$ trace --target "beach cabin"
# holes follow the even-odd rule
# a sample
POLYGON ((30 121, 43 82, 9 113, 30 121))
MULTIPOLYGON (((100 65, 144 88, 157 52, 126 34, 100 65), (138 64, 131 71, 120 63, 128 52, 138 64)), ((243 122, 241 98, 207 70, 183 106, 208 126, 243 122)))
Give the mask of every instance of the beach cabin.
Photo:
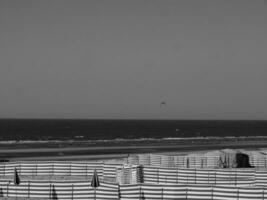
POLYGON ((117 167, 116 172, 116 182, 121 185, 128 184, 133 184, 142 183, 142 167, 138 165, 129 165, 125 164, 120 167, 117 167))

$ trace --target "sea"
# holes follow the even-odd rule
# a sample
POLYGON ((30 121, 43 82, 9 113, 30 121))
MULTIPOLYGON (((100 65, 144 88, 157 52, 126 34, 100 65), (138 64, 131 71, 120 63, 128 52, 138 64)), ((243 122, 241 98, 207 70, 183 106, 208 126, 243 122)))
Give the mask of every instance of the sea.
POLYGON ((106 140, 114 141, 121 140, 135 140, 174 139, 198 138, 221 137, 267 137, 267 121, 254 121, 248 120, 244 121, 234 120, 233 121, 227 120, 95 120, 61 119, 0 119, 0 143, 9 142, 42 141, 87 141, 96 141, 106 140))

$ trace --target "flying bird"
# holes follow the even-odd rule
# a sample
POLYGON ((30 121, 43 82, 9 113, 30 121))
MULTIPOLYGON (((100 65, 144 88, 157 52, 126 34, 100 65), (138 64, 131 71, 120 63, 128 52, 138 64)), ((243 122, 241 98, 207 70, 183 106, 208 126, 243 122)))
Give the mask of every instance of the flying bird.
POLYGON ((166 106, 166 102, 163 101, 160 103, 160 107, 165 106, 166 106))

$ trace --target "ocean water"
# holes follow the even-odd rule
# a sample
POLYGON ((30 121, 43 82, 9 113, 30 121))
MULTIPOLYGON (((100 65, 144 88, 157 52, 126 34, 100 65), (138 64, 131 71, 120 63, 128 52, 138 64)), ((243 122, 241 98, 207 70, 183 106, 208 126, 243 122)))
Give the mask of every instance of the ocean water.
POLYGON ((19 141, 66 140, 95 140, 144 139, 178 138, 207 137, 242 137, 267 136, 267 121, 216 121, 182 120, 43 120, 21 119, 0 119, 0 141, 19 141))

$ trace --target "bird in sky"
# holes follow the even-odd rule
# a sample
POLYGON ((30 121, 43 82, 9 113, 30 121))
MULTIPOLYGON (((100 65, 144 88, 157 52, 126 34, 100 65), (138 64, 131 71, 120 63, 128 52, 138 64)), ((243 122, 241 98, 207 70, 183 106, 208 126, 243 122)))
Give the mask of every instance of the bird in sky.
POLYGON ((166 102, 164 101, 163 100, 160 104, 160 107, 165 106, 166 106, 166 102))

